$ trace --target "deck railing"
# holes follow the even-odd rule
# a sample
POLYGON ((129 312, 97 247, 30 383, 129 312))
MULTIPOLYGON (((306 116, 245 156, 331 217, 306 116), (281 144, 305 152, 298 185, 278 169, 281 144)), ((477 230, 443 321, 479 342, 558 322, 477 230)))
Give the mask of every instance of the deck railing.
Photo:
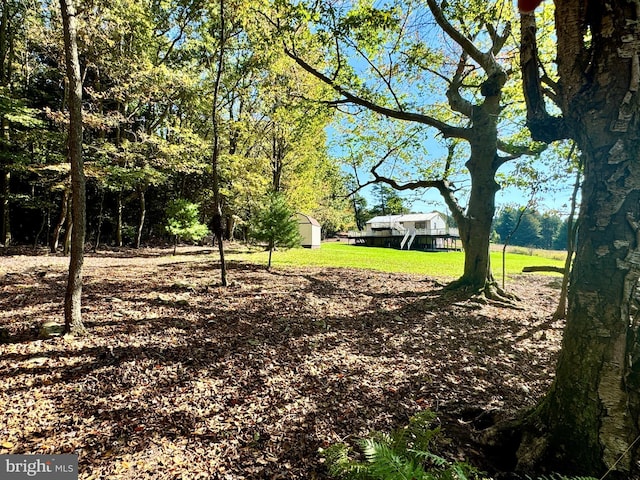
MULTIPOLYGON (((401 230, 397 229, 384 229, 386 230, 360 231, 348 231, 348 238, 378 237, 396 237, 394 236, 404 237, 406 233, 406 229, 401 230)), ((456 228, 445 228, 443 229, 416 229, 416 236, 442 236, 440 237, 450 236, 459 237, 459 230, 456 228)))

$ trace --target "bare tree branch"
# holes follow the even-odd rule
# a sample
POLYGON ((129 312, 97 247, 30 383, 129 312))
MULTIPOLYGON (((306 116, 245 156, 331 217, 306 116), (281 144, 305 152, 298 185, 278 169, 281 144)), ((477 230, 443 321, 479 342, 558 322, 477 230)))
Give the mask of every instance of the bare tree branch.
POLYGON ((449 37, 453 40, 474 60, 490 75, 495 72, 501 69, 494 57, 492 51, 485 53, 479 50, 470 39, 465 36, 452 25, 445 17, 440 6, 437 5, 435 0, 427 0, 428 5, 437 23, 449 37))
POLYGON ((388 108, 377 104, 353 93, 337 83, 309 64, 290 49, 285 46, 285 53, 297 63, 300 67, 329 86, 351 103, 365 107, 375 112, 391 118, 407 121, 415 122, 431 126, 439 130, 445 138, 453 137, 457 138, 470 139, 470 134, 469 130, 465 128, 455 127, 427 115, 388 108))
POLYGON ((354 43, 350 42, 352 47, 367 63, 378 76, 382 81, 385 85, 388 91, 393 98, 396 105, 398 109, 401 109, 402 107, 398 97, 395 92, 394 88, 391 84, 391 78, 387 78, 380 70, 358 46, 354 43))
POLYGON ((393 179, 381 175, 376 172, 374 168, 370 171, 374 176, 375 180, 368 182, 368 184, 380 183, 384 183, 399 191, 408 190, 415 190, 419 188, 434 188, 438 190, 451 212, 455 214, 463 215, 463 209, 457 201, 454 194, 455 190, 452 184, 446 180, 442 179, 438 180, 420 180, 404 183, 402 184, 393 179))

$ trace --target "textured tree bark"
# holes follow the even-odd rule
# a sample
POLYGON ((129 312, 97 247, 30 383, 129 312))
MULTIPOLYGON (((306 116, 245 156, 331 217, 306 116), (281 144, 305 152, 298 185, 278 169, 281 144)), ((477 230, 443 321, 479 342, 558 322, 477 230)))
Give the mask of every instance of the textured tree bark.
POLYGON ((86 196, 82 154, 83 131, 82 118, 82 88, 80 67, 78 55, 75 10, 73 0, 60 0, 60 4, 64 30, 65 53, 67 77, 69 85, 69 112, 70 116, 68 146, 71 169, 73 226, 69 269, 64 308, 65 314, 65 332, 80 334, 85 332, 81 314, 82 275, 83 269, 86 222, 86 196))
MULTIPOLYGON (((556 0, 556 28, 558 43, 559 101, 566 130, 580 148, 584 158, 584 177, 580 225, 577 243, 575 266, 571 276, 567 321, 555 381, 550 391, 527 421, 528 427, 518 453, 520 469, 527 470, 545 463, 558 471, 599 476, 609 472, 606 478, 638 478, 637 463, 640 411, 640 335, 638 325, 640 310, 640 201, 639 127, 640 111, 638 93, 640 86, 640 3, 633 1, 584 2, 580 0, 556 0)), ((547 118, 545 111, 539 109, 529 127, 540 139, 558 119, 547 118)), ((525 80, 525 94, 535 94, 525 80)))

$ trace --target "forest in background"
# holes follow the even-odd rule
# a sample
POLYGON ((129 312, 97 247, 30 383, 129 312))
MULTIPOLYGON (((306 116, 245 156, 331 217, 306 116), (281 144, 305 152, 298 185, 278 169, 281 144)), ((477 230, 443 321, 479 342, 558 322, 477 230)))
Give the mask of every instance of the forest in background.
MULTIPOLYGON (((172 240, 167 230, 167 210, 174 201, 187 201, 199 205, 199 221, 210 227, 214 207, 211 159, 213 136, 213 92, 215 80, 216 33, 220 26, 219 12, 201 2, 174 1, 168 2, 92 2, 80 4, 78 37, 84 95, 84 161, 87 180, 87 242, 96 249, 100 244, 137 246, 172 240)), ((221 78, 219 97, 220 141, 220 195, 226 238, 246 239, 253 219, 264 206, 269 192, 283 192, 291 209, 308 214, 319 220, 324 236, 364 225, 365 220, 379 214, 403 213, 412 209, 393 188, 380 184, 369 203, 361 194, 349 195, 357 186, 343 167, 351 161, 332 155, 326 134, 341 114, 321 98, 330 98, 329 87, 301 71, 283 51, 267 18, 256 13, 257 4, 239 2, 228 7, 234 15, 228 27, 225 74, 221 78)), ((0 23, 0 114, 3 134, 0 138, 0 244, 32 244, 68 249, 71 220, 71 185, 65 145, 68 116, 64 106, 68 96, 60 18, 55 2, 3 1, 0 23)), ((556 249, 566 247, 566 227, 557 222, 565 220, 553 212, 534 215, 528 212, 511 244, 556 249)), ((494 240, 503 242, 514 224, 512 208, 506 206, 496 218, 494 240)), ((374 139, 352 133, 350 142, 372 143, 374 139)))
MULTIPOLYGON (((139 246, 143 242, 166 238, 166 208, 171 202, 181 198, 200 205, 200 221, 207 224, 212 216, 211 156, 213 135, 213 106, 215 35, 220 20, 215 9, 204 2, 97 2, 79 4, 78 38, 84 95, 84 161, 87 180, 87 241, 96 247, 98 243, 139 246)), ((325 132, 333 113, 324 105, 306 100, 309 93, 323 90, 317 81, 297 73, 247 1, 230 7, 234 16, 228 27, 227 63, 219 92, 221 154, 219 164, 221 198, 227 236, 246 237, 249 221, 263 205, 268 192, 283 192, 292 209, 317 217, 328 234, 344 229, 352 223, 344 177, 337 162, 328 157, 325 132)), ((65 79, 62 34, 57 4, 48 2, 5 1, 0 22, 0 114, 3 134, 0 140, 0 243, 62 244, 70 222, 70 172, 65 152, 68 86, 65 79)))

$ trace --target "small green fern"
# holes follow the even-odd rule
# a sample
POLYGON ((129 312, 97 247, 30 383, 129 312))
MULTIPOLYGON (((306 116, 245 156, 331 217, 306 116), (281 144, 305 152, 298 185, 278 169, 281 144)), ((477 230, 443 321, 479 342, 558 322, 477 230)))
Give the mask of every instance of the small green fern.
POLYGON ((354 452, 352 448, 345 444, 337 444, 330 447, 323 452, 330 474, 335 477, 348 480, 469 480, 479 478, 479 472, 468 464, 461 462, 451 462, 432 452, 435 440, 440 432, 440 428, 432 426, 436 417, 433 412, 428 411, 415 415, 406 427, 395 430, 391 433, 373 432, 370 437, 357 442, 358 451, 354 452))
MULTIPOLYGON (((441 429, 434 425, 436 416, 432 411, 424 411, 411 418, 408 425, 388 433, 382 432, 372 432, 369 437, 356 442, 356 448, 343 443, 333 445, 322 452, 331 476, 341 479, 352 480, 491 480, 467 463, 456 461, 452 462, 433 452, 437 446, 436 442, 441 429)), ((526 476, 527 480, 599 480, 592 477, 569 477, 558 474, 552 474, 534 478, 526 476)))

